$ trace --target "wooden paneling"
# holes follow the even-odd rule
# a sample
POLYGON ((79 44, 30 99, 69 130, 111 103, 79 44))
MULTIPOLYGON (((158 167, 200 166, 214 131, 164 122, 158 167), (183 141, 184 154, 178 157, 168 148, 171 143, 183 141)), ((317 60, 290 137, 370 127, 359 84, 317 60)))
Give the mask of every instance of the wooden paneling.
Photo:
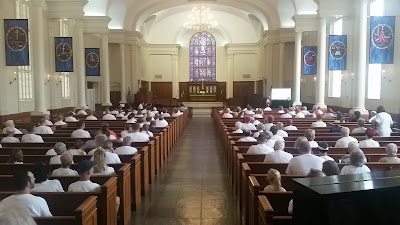
POLYGON ((173 104, 172 95, 172 82, 153 82, 151 83, 152 101, 153 99, 152 103, 157 104, 168 106, 172 105, 173 104))
POLYGON ((263 80, 260 80, 256 82, 257 90, 256 89, 256 94, 262 97, 263 95, 263 80))
POLYGON ((234 81, 233 84, 233 103, 236 105, 244 106, 248 104, 251 104, 251 100, 254 96, 254 82, 252 81, 234 81))
POLYGON ((217 101, 224 102, 226 101, 226 82, 218 82, 217 100, 217 101))
POLYGON ((118 106, 121 100, 121 91, 111 91, 110 94, 110 100, 113 106, 118 106))
POLYGON ((186 82, 180 82, 179 85, 179 89, 180 101, 184 101, 184 102, 188 101, 188 92, 189 94, 188 87, 188 83, 186 82))

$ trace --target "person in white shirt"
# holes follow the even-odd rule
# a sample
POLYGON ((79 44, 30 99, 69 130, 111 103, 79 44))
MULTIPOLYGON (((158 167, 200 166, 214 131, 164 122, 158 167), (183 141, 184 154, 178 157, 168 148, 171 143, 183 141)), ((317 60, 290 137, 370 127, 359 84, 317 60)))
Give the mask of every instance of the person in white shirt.
POLYGON ((274 116, 270 115, 268 116, 267 117, 264 121, 265 129, 265 130, 269 131, 272 126, 274 126, 274 116))
POLYGON ((14 174, 12 180, 16 188, 16 192, 12 195, 8 197, 3 199, 0 203, 3 207, 11 208, 16 207, 21 208, 27 211, 31 216, 36 217, 50 217, 53 215, 50 211, 47 203, 45 199, 32 195, 31 192, 35 185, 35 178, 33 174, 29 171, 23 170, 17 170, 14 174))
POLYGON ((20 141, 19 139, 14 137, 15 129, 16 128, 10 127, 6 127, 5 130, 6 128, 7 137, 2 138, 1 141, 3 143, 19 143, 20 141))
POLYGON ((45 125, 48 126, 53 126, 53 124, 50 120, 50 115, 48 114, 44 114, 42 119, 46 120, 45 121, 45 125))
POLYGON ((122 146, 115 149, 114 152, 115 153, 119 155, 126 155, 137 154, 138 150, 134 147, 131 146, 132 141, 130 137, 129 136, 125 136, 127 137, 124 137, 122 142, 122 146))
POLYGON ((367 128, 365 128, 365 120, 363 118, 359 118, 357 121, 358 125, 358 127, 353 129, 351 133, 354 134, 364 134, 366 132, 367 128))
POLYGON ((96 162, 88 160, 82 160, 78 165, 78 172, 80 176, 80 180, 76 182, 70 184, 68 188, 68 192, 99 192, 101 191, 101 187, 99 184, 91 182, 90 178, 93 173, 93 168, 96 164, 96 162))
POLYGON ((100 148, 98 148, 95 152, 93 156, 93 161, 97 163, 96 164, 93 168, 93 176, 97 175, 116 175, 115 172, 114 168, 112 167, 107 166, 106 159, 106 152, 104 149, 100 148))
POLYGON ((289 114, 292 116, 295 116, 297 114, 294 107, 290 107, 288 113, 289 114))
POLYGON ((67 150, 67 149, 66 145, 62 142, 59 142, 55 144, 53 148, 57 155, 50 158, 50 164, 61 164, 60 158, 62 153, 66 152, 67 150))
POLYGON ((308 111, 306 106, 303 106, 301 111, 300 112, 306 116, 310 114, 310 112, 308 111))
POLYGON ((68 152, 72 155, 86 155, 85 148, 85 144, 81 139, 77 139, 74 144, 74 148, 66 150, 68 151, 66 152, 68 152))
POLYGON ((71 122, 77 122, 78 120, 74 117, 74 113, 73 112, 69 112, 67 118, 66 116, 65 121, 66 123, 71 122))
POLYGON ((35 179, 35 183, 34 188, 30 191, 33 192, 64 192, 63 188, 59 180, 55 179, 51 180, 47 179, 49 178, 50 171, 50 167, 44 163, 40 162, 35 164, 32 172, 33 172, 35 179))
POLYGON ((39 123, 39 125, 36 129, 36 134, 52 134, 54 133, 52 129, 46 125, 46 121, 45 119, 41 119, 39 123))
POLYGON ((371 111, 369 114, 369 118, 368 122, 371 123, 373 122, 371 121, 374 121, 376 117, 377 112, 375 111, 371 111))
POLYGON ((305 118, 306 117, 303 112, 300 112, 296 114, 295 117, 296 118, 305 118))
POLYGON ((95 118, 93 111, 89 111, 88 116, 87 115, 86 120, 98 120, 96 116, 95 118))
POLYGON ((258 109, 256 113, 253 117, 256 119, 262 119, 263 117, 263 111, 260 109, 258 109))
POLYGON ((266 163, 289 163, 292 158, 293 158, 292 154, 289 153, 284 151, 285 147, 285 142, 281 141, 276 141, 274 147, 274 151, 270 153, 265 156, 264 161, 266 163))
POLYGON ((380 161, 377 162, 384 163, 400 163, 400 158, 398 158, 397 154, 398 150, 398 146, 397 145, 393 143, 390 143, 386 145, 385 150, 387 154, 388 155, 378 160, 380 161))
POLYGON ((316 136, 315 130, 311 129, 307 129, 305 132, 304 136, 306 137, 309 143, 311 148, 316 148, 318 147, 318 143, 315 140, 315 134, 316 136))
MULTIPOLYGON (((350 163, 350 156, 351 152, 352 152, 356 150, 360 150, 359 143, 357 142, 350 142, 348 146, 348 154, 344 155, 339 161, 341 163, 350 163)), ((365 161, 367 161, 366 158, 365 161)))
POLYGON ((272 110, 269 104, 268 105, 267 103, 266 108, 265 107, 263 111, 272 111, 272 110))
POLYGON ((269 138, 270 138, 266 133, 262 133, 258 136, 257 141, 258 143, 259 144, 250 146, 246 154, 268 154, 274 151, 274 149, 270 147, 266 144, 269 138))
MULTIPOLYGON (((113 144, 110 140, 105 140, 101 145, 101 147, 95 149, 94 154, 93 152, 93 156, 97 150, 102 149, 106 152, 106 158, 105 160, 106 164, 112 164, 121 163, 121 161, 119 157, 116 153, 113 153, 113 148, 112 150, 113 144)), ((94 160, 94 157, 91 157, 91 160, 94 160)))
POLYGON ((89 132, 83 129, 85 129, 85 121, 83 120, 79 120, 77 124, 77 130, 73 131, 71 134, 71 138, 89 138, 91 137, 89 132))
POLYGON ((116 117, 110 113, 105 114, 102 118, 102 120, 116 120, 116 117))
POLYGON ((326 123, 322 121, 322 116, 323 118, 322 114, 316 114, 316 117, 317 121, 312 123, 311 127, 313 128, 318 127, 327 127, 326 123))
POLYGON ((330 108, 328 108, 326 113, 323 115, 323 119, 333 119, 335 117, 333 113, 333 110, 330 108))
POLYGON ((141 133, 145 134, 146 135, 150 138, 153 138, 154 136, 154 135, 150 130, 149 132, 150 126, 148 124, 144 124, 142 128, 141 133))
POLYGON ((180 111, 176 108, 173 108, 173 114, 172 112, 171 117, 177 117, 181 115, 183 113, 179 112, 180 111))
POLYGON ((311 154, 311 148, 308 142, 309 141, 303 141, 299 143, 298 149, 301 155, 295 157, 291 159, 286 170, 286 174, 290 175, 294 175, 305 176, 309 173, 311 169, 322 170, 322 165, 325 160, 320 157, 311 154))
POLYGON ((86 113, 85 108, 80 109, 77 113, 77 115, 87 116, 87 111, 86 113))
POLYGON ((281 185, 281 175, 279 171, 275 169, 271 169, 268 171, 267 180, 269 184, 269 185, 266 186, 263 191, 268 192, 286 192, 286 191, 281 185))
POLYGON ((321 142, 319 143, 317 148, 318 148, 320 154, 318 155, 326 161, 330 160, 333 161, 335 160, 332 157, 328 156, 329 147, 327 142, 321 142))
POLYGON ((162 111, 161 115, 166 118, 171 117, 171 115, 166 108, 163 108, 162 111))
POLYGON ((341 170, 340 175, 353 174, 366 173, 371 172, 369 168, 365 165, 365 157, 364 153, 360 150, 356 150, 350 153, 350 165, 348 165, 344 166, 341 170))
POLYGON ((130 134, 131 130, 131 124, 125 124, 125 128, 122 132, 121 130, 120 137, 122 138, 126 137, 129 132, 130 134))
POLYGON ((244 123, 242 124, 242 128, 240 129, 244 130, 248 130, 253 131, 251 130, 256 130, 256 128, 254 124, 252 124, 252 120, 253 118, 249 116, 245 116, 244 119, 244 123))
POLYGON ((58 117, 57 121, 54 123, 54 126, 65 126, 68 124, 64 122, 64 117, 61 113, 58 117))
POLYGON ((140 125, 136 123, 132 125, 132 132, 127 134, 127 136, 131 137, 132 142, 146 142, 150 141, 149 136, 145 134, 140 132, 140 125))
MULTIPOLYGON (((127 116, 127 120, 126 123, 128 124, 132 124, 137 122, 136 118, 134 117, 136 116, 135 113, 131 113, 127 116)), ((156 118, 158 118, 158 115, 156 115, 156 118)))
POLYGON ((120 112, 116 109, 114 109, 110 111, 110 114, 115 115, 116 115, 120 112))
POLYGON ((284 111, 284 114, 281 114, 280 118, 285 119, 292 118, 292 115, 288 113, 290 112, 286 109, 284 111))
POLYGON ((164 115, 160 115, 159 118, 158 122, 156 119, 156 127, 160 127, 163 128, 168 126, 168 122, 164 119, 164 115))
POLYGON ((287 121, 286 119, 286 126, 282 129, 286 131, 293 130, 298 130, 296 126, 293 125, 293 121, 292 119, 288 119, 287 121))
POLYGON ((281 114, 285 113, 284 108, 283 106, 279 106, 277 113, 280 114, 281 114))
POLYGON ((384 107, 382 106, 378 106, 377 111, 377 116, 376 114, 375 120, 377 127, 378 135, 380 136, 387 137, 391 136, 391 131, 392 133, 391 126, 393 125, 393 121, 391 115, 386 112, 384 107))
POLYGON ((258 124, 256 128, 257 128, 257 132, 253 133, 252 137, 256 138, 260 135, 259 134, 264 132, 265 130, 265 125, 261 123, 259 124, 258 124))
POLYGON ((277 141, 285 141, 283 137, 277 134, 278 130, 277 126, 273 125, 275 126, 272 126, 270 129, 270 133, 271 131, 272 135, 270 139, 270 140, 277 141))
POLYGON ((276 125, 277 129, 277 135, 284 137, 288 137, 288 133, 282 129, 284 129, 284 126, 282 122, 278 122, 276 125))
POLYGON ((13 120, 7 120, 5 124, 5 128, 3 128, 2 133, 5 134, 7 133, 6 130, 7 127, 9 127, 15 128, 15 133, 16 134, 22 134, 22 132, 18 129, 16 128, 15 127, 15 124, 13 120))
POLYGON ((231 133, 243 133, 242 127, 242 123, 239 121, 238 120, 235 124, 235 130, 231 133))
POLYGON ((320 106, 317 106, 314 111, 313 113, 316 115, 318 115, 318 114, 322 116, 323 114, 323 113, 320 106))
POLYGON ((374 140, 373 141, 373 137, 377 135, 377 132, 374 130, 370 128, 368 128, 365 133, 366 137, 366 139, 362 141, 360 141, 359 146, 361 148, 367 148, 376 147, 380 147, 380 143, 374 140))
POLYGON ((233 115, 231 114, 229 109, 227 108, 225 108, 222 115, 221 114, 221 118, 233 118, 233 115))
POLYGON ((350 142, 358 142, 358 140, 356 138, 349 136, 350 131, 349 128, 345 127, 344 126, 341 130, 341 134, 342 138, 338 139, 336 142, 335 147, 347 148, 350 142))
POLYGON ((245 136, 237 140, 239 142, 257 142, 257 140, 255 138, 251 137, 251 131, 249 130, 243 130, 243 135, 245 136))
MULTIPOLYGON (((101 147, 104 142, 108 140, 108 137, 104 134, 99 133, 99 134, 95 136, 95 148, 88 152, 88 155, 93 155, 95 151, 98 147, 101 147)), ((88 148, 87 143, 85 144, 85 148, 88 148)), ((93 146, 91 143, 91 147, 93 146)))
POLYGON ((70 169, 70 166, 73 162, 73 156, 69 151, 62 153, 60 157, 61 165, 61 167, 52 171, 51 176, 78 176, 78 172, 74 170, 70 169))
POLYGON ((26 129, 28 133, 22 136, 21 141, 21 142, 38 143, 42 143, 44 142, 41 136, 35 134, 36 130, 36 129, 35 125, 31 124, 29 125, 28 125, 27 129, 26 129))
POLYGON ((0 204, 0 224, 3 225, 37 225, 29 211, 27 209, 19 207, 20 206, 4 205, 0 204))

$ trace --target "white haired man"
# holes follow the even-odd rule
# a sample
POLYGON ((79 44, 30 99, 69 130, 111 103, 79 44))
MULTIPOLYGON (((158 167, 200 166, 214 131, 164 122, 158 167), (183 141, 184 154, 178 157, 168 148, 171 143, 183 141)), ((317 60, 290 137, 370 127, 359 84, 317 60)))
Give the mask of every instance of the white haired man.
POLYGON ((397 145, 393 143, 390 143, 386 145, 385 150, 387 154, 388 155, 384 157, 379 160, 380 163, 400 163, 400 158, 398 158, 397 154, 398 150, 398 146, 397 145))
POLYGON ((320 157, 311 154, 311 149, 310 145, 307 141, 303 141, 299 143, 298 147, 299 153, 300 151, 300 156, 297 156, 291 159, 286 170, 286 174, 291 175, 293 175, 306 176, 310 171, 312 169, 322 170, 322 165, 325 160, 320 157))
POLYGON ((247 154, 268 154, 273 152, 275 150, 266 144, 269 138, 270 138, 267 134, 263 133, 262 133, 258 136, 257 140, 258 144, 257 145, 253 145, 248 149, 247 154))
POLYGON ((341 135, 342 137, 336 141, 335 147, 346 148, 347 148, 350 142, 357 142, 359 141, 355 138, 350 136, 350 129, 346 127, 343 127, 341 130, 341 135))
POLYGON ((5 134, 7 133, 6 130, 7 127, 9 127, 15 128, 15 133, 16 134, 22 134, 22 132, 18 129, 16 128, 15 127, 15 124, 13 120, 7 120, 5 124, 5 128, 3 128, 2 133, 5 134))
POLYGON ((264 161, 266 163, 289 163, 290 161, 293 157, 293 155, 289 153, 284 151, 285 146, 285 142, 281 141, 276 141, 274 147, 274 151, 266 155, 264 161))
POLYGON ((3 143, 17 143, 21 141, 18 138, 14 137, 15 129, 16 128, 14 128, 10 126, 11 127, 6 127, 5 130, 6 128, 7 137, 2 138, 1 141, 3 143))
POLYGON ((136 148, 131 146, 132 140, 131 142, 131 137, 127 136, 123 138, 122 142, 122 146, 115 149, 114 153, 118 154, 119 155, 124 155, 137 154, 137 152, 138 152, 136 148))

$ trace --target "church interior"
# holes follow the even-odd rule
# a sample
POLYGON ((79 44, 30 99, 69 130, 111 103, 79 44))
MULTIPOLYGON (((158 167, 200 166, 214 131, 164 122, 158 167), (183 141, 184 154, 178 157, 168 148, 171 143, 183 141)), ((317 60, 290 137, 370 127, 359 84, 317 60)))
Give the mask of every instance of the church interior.
POLYGON ((148 225, 159 224, 237 225, 342 224, 395 224, 397 196, 400 190, 400 162, 397 151, 400 141, 400 102, 396 96, 400 78, 395 77, 400 68, 400 16, 400 0, 83 0, 0 0, 0 129, 0 224, 148 225), (34 198, 44 200, 51 217, 27 207, 34 198), (94 182, 100 189, 70 192, 71 186, 82 181, 94 182), (58 180, 62 191, 44 191, 45 182, 58 180), (78 171, 66 176, 53 175, 59 166, 78 171), (21 196, 30 194, 31 199, 23 200, 21 196), (38 175, 42 163, 43 177, 38 175), (110 153, 119 160, 110 160, 110 153))

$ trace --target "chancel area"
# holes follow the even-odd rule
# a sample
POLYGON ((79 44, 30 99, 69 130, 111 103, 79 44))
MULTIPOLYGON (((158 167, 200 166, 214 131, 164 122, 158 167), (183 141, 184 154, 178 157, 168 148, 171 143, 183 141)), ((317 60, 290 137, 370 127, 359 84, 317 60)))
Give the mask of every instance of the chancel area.
POLYGON ((397 206, 400 189, 400 160, 398 150, 400 143, 398 91, 400 64, 400 0, 392 0, 81 0, 0 0, 0 225, 160 225, 221 225, 398 224, 397 206))

